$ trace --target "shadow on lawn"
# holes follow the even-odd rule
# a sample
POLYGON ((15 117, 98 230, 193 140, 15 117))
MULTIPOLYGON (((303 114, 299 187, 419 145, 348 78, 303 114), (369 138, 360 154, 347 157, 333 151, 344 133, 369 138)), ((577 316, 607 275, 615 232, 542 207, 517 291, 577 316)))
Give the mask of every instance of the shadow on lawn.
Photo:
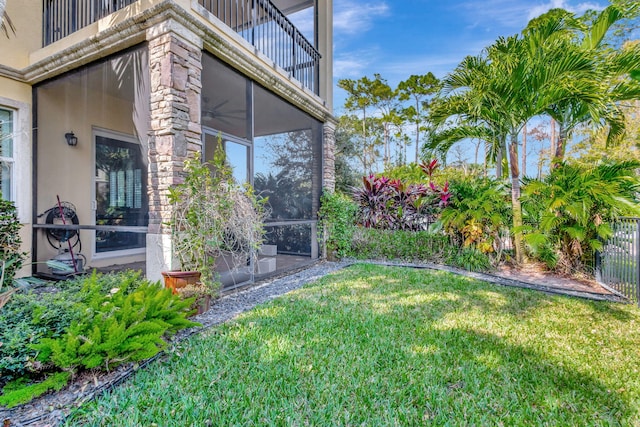
MULTIPOLYGON (((432 408, 431 414, 443 422, 467 412, 475 413, 472 423, 489 418, 490 422, 559 424, 590 423, 616 424, 635 415, 635 410, 622 391, 614 390, 589 370, 588 360, 572 360, 573 352, 557 352, 565 343, 559 342, 547 347, 544 336, 510 336, 510 331, 500 330, 493 334, 484 324, 477 327, 455 326, 450 316, 464 316, 465 312, 480 311, 516 317, 522 321, 524 314, 534 315, 534 310, 552 304, 556 297, 517 289, 488 290, 484 287, 458 292, 453 289, 401 289, 380 291, 382 276, 373 275, 366 280, 377 283, 373 287, 357 286, 354 294, 346 278, 342 287, 340 275, 331 280, 339 287, 336 294, 322 292, 325 304, 318 306, 307 289, 296 295, 294 306, 269 319, 277 328, 262 335, 264 348, 251 354, 271 355, 260 359, 260 364, 270 365, 265 371, 277 370, 277 364, 294 364, 300 357, 294 349, 306 348, 305 364, 322 367, 330 353, 339 366, 326 367, 322 372, 335 372, 325 379, 333 389, 355 401, 345 410, 362 413, 362 418, 381 410, 368 402, 390 401, 419 408, 432 408), (273 360, 272 342, 287 343, 273 360), (346 362, 358 360, 363 357, 368 361, 350 368, 346 362), (427 299, 410 305, 406 302, 425 294, 427 299), (324 356, 319 360, 314 360, 313 346, 324 356), (369 396, 360 398, 358 390, 368 390, 369 396), (384 378, 384 387, 378 383, 377 377, 384 378), (429 304, 429 310, 420 310, 423 304, 429 304), (307 325, 316 325, 317 330, 309 330, 307 325), (515 344, 522 339, 527 345, 515 344), (555 355, 547 349, 556 348, 555 355), (316 341, 309 343, 309 336, 316 341)), ((250 314, 245 321, 257 322, 250 314)), ((624 389, 625 384, 616 384, 617 388, 624 389)), ((530 335, 541 331, 524 331, 530 335)))
MULTIPOLYGON (((180 354, 163 363, 162 368, 147 370, 142 377, 93 405, 93 417, 103 423, 124 417, 123 409, 143 425, 158 421, 158 415, 186 405, 199 410, 175 412, 172 425, 201 425, 204 420, 216 420, 222 425, 278 423, 285 425, 443 425, 447 424, 488 425, 616 425, 637 422, 638 414, 632 400, 638 391, 628 378, 610 368, 605 372, 589 359, 600 355, 584 355, 578 343, 567 343, 543 336, 545 329, 538 326, 540 311, 559 304, 561 298, 527 290, 504 288, 444 273, 362 266, 354 266, 239 316, 236 320, 180 344, 180 354)), ((594 312, 604 317, 610 305, 587 302, 581 316, 594 312)), ((553 326, 563 323, 562 315, 553 326)))

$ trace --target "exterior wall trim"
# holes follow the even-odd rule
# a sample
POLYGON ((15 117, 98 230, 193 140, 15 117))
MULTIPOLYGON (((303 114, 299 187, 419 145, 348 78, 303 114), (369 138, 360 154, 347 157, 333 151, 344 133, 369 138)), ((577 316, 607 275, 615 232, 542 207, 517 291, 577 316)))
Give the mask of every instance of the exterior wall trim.
MULTIPOLYGON (((279 67, 269 58, 247 42, 199 5, 196 0, 192 0, 192 10, 185 10, 173 0, 166 0, 101 31, 21 70, 0 66, 0 75, 32 85, 56 76, 145 41, 147 30, 163 22, 172 20, 184 26, 203 40, 205 50, 215 55, 252 79, 323 122, 329 120, 333 117, 325 101, 291 77, 289 73, 279 67)), ((56 43, 46 47, 51 49, 56 43)))

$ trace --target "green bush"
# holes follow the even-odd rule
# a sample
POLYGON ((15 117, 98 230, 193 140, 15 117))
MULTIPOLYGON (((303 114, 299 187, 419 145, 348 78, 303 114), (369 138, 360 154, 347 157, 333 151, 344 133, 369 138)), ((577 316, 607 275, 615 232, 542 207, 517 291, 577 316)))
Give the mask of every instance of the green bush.
POLYGON ((37 345, 48 339, 56 341, 66 337, 72 324, 83 324, 90 322, 94 325, 98 325, 100 316, 107 318, 107 307, 115 311, 122 311, 118 302, 124 303, 128 295, 135 294, 137 299, 135 305, 147 318, 155 316, 162 319, 166 316, 184 318, 186 311, 173 304, 166 313, 150 306, 152 300, 146 301, 141 298, 150 297, 161 291, 160 287, 141 278, 139 273, 129 271, 116 274, 97 274, 87 277, 81 277, 65 282, 58 282, 54 291, 46 292, 41 288, 27 293, 16 294, 0 312, 0 377, 5 380, 29 374, 43 369, 46 365, 36 359, 38 355, 37 345), (141 295, 138 291, 141 287, 151 288, 141 295), (119 289, 115 296, 111 293, 111 289, 119 289))
POLYGON ((85 308, 82 317, 74 320, 64 334, 56 338, 46 338, 31 346, 39 351, 38 360, 44 363, 52 363, 58 368, 74 371, 80 368, 88 369, 97 368, 107 370, 125 362, 138 361, 152 357, 166 346, 166 342, 161 338, 168 333, 174 333, 180 329, 197 325, 186 318, 194 299, 182 299, 156 284, 145 281, 131 291, 127 287, 132 283, 122 282, 120 286, 105 294, 95 274, 84 283, 82 292, 87 295, 85 308))
POLYGON ((503 251, 501 234, 509 227, 504 224, 511 224, 511 210, 509 190, 503 183, 487 178, 465 179, 451 182, 452 199, 450 203, 442 212, 440 220, 446 233, 460 240, 464 249, 474 249, 488 255, 482 258, 493 257, 493 262, 496 266, 502 259, 503 251))
POLYGON ((24 257, 24 253, 20 253, 21 240, 19 235, 20 225, 13 202, 8 201, 0 198, 0 279, 0 291, 5 286, 11 284, 16 271, 21 268, 24 257))
POLYGON ((58 372, 48 376, 45 380, 33 384, 29 384, 26 378, 18 379, 7 384, 2 390, 2 394, 0 397, 0 405, 10 408, 26 403, 39 396, 51 390, 60 391, 67 383, 71 374, 68 372, 58 372))
POLYGON ((462 268, 469 271, 482 272, 491 270, 492 266, 491 260, 487 254, 475 248, 465 247, 460 250, 460 252, 454 255, 447 260, 447 264, 462 268))
POLYGON ((451 244, 449 237, 443 234, 420 231, 388 230, 382 230, 358 227, 354 234, 352 244, 348 256, 359 259, 391 259, 408 261, 444 263, 459 251, 456 246, 451 244))
POLYGON ((596 250, 600 249, 603 241, 613 233, 609 224, 619 216, 634 216, 640 214, 637 199, 640 182, 636 173, 640 163, 635 161, 626 161, 585 166, 580 164, 564 163, 560 164, 543 180, 529 180, 523 188, 522 202, 525 222, 522 230, 530 250, 536 258, 547 263, 549 267, 564 273, 574 273, 580 271, 589 271, 596 250))
POLYGON ((339 193, 323 192, 321 199, 321 206, 319 212, 319 232, 320 240, 325 243, 329 258, 337 257, 341 258, 345 256, 349 253, 351 246, 351 242, 355 228, 356 215, 358 208, 354 201, 346 195, 339 193))

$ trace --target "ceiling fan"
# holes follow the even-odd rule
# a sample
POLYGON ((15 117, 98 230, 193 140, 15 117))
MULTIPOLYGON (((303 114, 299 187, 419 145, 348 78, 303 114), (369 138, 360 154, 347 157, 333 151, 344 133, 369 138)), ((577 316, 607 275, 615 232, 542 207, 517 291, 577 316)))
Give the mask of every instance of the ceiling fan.
POLYGON ((215 105, 209 106, 210 99, 207 97, 203 97, 202 100, 203 103, 202 108, 202 116, 203 120, 208 121, 215 120, 221 123, 229 124, 243 120, 245 117, 245 109, 225 110, 223 107, 231 101, 225 100, 215 105))

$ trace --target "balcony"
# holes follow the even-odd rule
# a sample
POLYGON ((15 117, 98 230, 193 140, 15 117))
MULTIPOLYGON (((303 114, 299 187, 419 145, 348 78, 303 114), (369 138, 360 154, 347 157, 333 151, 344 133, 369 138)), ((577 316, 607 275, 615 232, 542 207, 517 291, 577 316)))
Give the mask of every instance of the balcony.
MULTIPOLYGON (((199 0, 199 4, 231 28, 315 94, 319 94, 319 67, 320 55, 318 51, 274 4, 271 0, 199 0)), ((43 17, 43 45, 46 46, 63 38, 137 1, 135 0, 44 0, 43 17)))
POLYGON ((59 40, 135 2, 138 0, 44 0, 43 11, 43 45, 46 46, 59 40))

